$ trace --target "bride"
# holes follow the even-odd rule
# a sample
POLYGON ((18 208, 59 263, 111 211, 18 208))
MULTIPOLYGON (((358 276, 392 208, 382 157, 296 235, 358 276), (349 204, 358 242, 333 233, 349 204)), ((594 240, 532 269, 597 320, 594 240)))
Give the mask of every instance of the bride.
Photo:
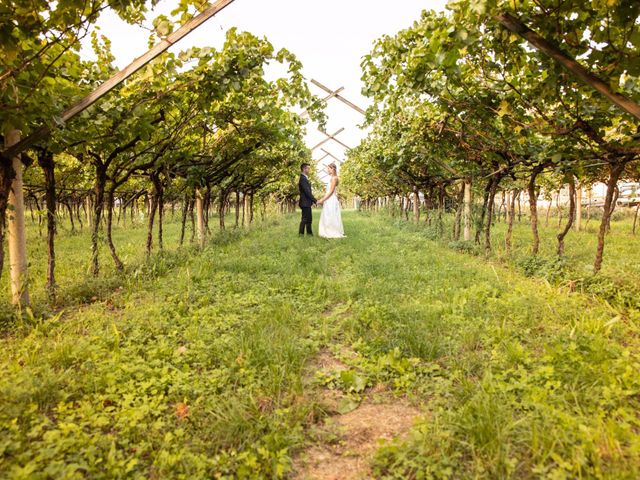
POLYGON ((327 187, 327 191, 324 197, 316 203, 323 206, 319 223, 319 236, 326 238, 341 238, 345 237, 341 216, 340 204, 337 195, 337 187, 339 183, 339 179, 337 175, 337 168, 335 163, 330 163, 326 169, 327 173, 331 176, 331 180, 327 187))

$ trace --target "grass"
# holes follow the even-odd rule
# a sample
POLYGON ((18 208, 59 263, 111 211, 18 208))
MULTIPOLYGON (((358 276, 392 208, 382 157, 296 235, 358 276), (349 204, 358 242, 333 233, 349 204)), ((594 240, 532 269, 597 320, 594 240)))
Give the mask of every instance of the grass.
MULTIPOLYGON (((46 235, 46 227, 44 223, 39 227, 37 221, 27 222, 27 239, 29 263, 28 270, 30 285, 30 294, 37 309, 42 310, 46 304, 54 309, 89 301, 94 296, 101 298, 122 284, 123 280, 135 275, 138 268, 146 262, 144 247, 146 243, 146 232, 144 220, 139 218, 132 224, 129 218, 125 225, 114 227, 114 242, 121 258, 128 268, 124 275, 119 274, 116 270, 104 237, 99 243, 101 276, 95 279, 91 277, 91 242, 89 229, 86 224, 80 231, 76 223, 76 230, 72 233, 69 222, 58 219, 58 234, 56 238, 56 264, 57 298, 52 303, 45 289, 47 262, 46 235)), ((164 229, 164 245, 166 251, 174 253, 177 249, 180 231, 179 214, 172 220, 169 213, 169 220, 164 229)), ((0 294, 4 300, 10 296, 8 282, 2 282, 0 294)), ((189 246, 190 232, 187 231, 185 244, 189 246)), ((156 241, 154 237, 154 249, 157 249, 156 241)))
MULTIPOLYGON (((633 211, 615 211, 610 233, 606 236, 603 267, 598 275, 593 275, 593 266, 597 245, 597 233, 600 223, 595 211, 592 220, 583 219, 581 232, 571 230, 565 240, 565 255, 561 260, 557 256, 557 235, 560 230, 557 226, 557 217, 551 216, 547 225, 545 212, 540 213, 539 230, 541 243, 539 256, 533 258, 531 254, 532 235, 527 215, 523 213, 521 221, 514 222, 511 254, 507 255, 505 247, 507 224, 501 219, 492 226, 492 251, 490 258, 506 265, 514 266, 525 275, 543 278, 557 286, 561 285, 588 295, 593 295, 618 307, 640 309, 640 234, 632 235, 633 211)), ((452 242, 453 215, 446 215, 440 231, 434 222, 430 227, 422 221, 419 229, 430 239, 440 240, 442 244, 464 252, 484 256, 484 246, 465 241, 452 242)), ((412 229, 408 224, 396 217, 396 225, 412 229)))
MULTIPOLYGON (((602 272, 605 276, 614 277, 625 277, 631 283, 640 276, 640 235, 633 235, 631 212, 626 215, 622 212, 616 212, 615 216, 617 220, 612 221, 611 233, 606 236, 604 260, 602 272)), ((600 221, 596 218, 587 222, 583 219, 583 227, 580 232, 572 231, 567 235, 565 253, 566 261, 576 273, 584 276, 591 275, 597 244, 597 237, 600 221)), ((516 259, 522 259, 530 254, 532 236, 526 217, 524 215, 521 222, 515 223, 513 252, 516 259)), ((546 258, 555 257, 557 245, 556 235, 560 232, 557 226, 557 217, 551 217, 547 226, 541 217, 541 255, 546 258)), ((496 227, 494 244, 499 255, 504 255, 504 236, 506 232, 506 225, 501 221, 496 227)))
MULTIPOLYGON (((284 478, 291 472, 293 455, 314 438, 308 433, 323 417, 314 388, 304 380, 304 370, 319 350, 348 348, 358 354, 343 359, 353 374, 342 374, 337 385, 355 399, 372 386, 383 383, 397 395, 408 397, 425 412, 407 439, 382 446, 372 466, 380 478, 636 478, 640 467, 640 397, 638 313, 536 278, 526 278, 519 269, 455 251, 425 237, 424 229, 407 226, 398 229, 387 217, 344 212, 346 239, 335 241, 296 237, 297 216, 271 220, 250 231, 216 237, 204 250, 175 250, 147 261, 133 253, 140 250, 143 228, 117 233, 130 266, 126 276, 105 272, 121 289, 110 289, 90 303, 73 306, 71 289, 65 313, 13 330, 1 340, 4 354, 0 364, 0 477, 16 478, 284 478)), ((60 239, 60 279, 74 279, 79 285, 85 275, 63 261, 76 255, 83 236, 60 239)), ((77 256, 81 265, 89 254, 77 256)))

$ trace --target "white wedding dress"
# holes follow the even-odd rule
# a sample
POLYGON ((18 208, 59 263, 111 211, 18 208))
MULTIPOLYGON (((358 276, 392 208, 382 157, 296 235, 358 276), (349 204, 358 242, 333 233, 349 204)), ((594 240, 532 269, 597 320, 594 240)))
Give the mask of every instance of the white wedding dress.
MULTIPOLYGON (((319 223, 319 236, 325 238, 341 238, 345 237, 341 216, 341 209, 337 194, 337 184, 333 193, 330 197, 326 199, 322 206, 322 210, 319 223)), ((327 193, 330 191, 331 185, 330 182, 327 187, 327 193)))

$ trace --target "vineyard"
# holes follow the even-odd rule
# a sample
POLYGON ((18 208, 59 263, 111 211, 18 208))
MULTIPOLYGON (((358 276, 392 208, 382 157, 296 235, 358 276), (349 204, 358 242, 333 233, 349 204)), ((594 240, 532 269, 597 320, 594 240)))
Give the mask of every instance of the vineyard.
MULTIPOLYGON (((0 363, 0 478, 151 478, 636 479, 640 466, 640 3, 630 0, 450 0, 445 11, 426 10, 403 30, 379 37, 361 59, 363 94, 370 100, 362 119, 365 138, 337 160, 346 239, 298 238, 299 165, 318 162, 306 136, 311 126, 327 134, 327 102, 342 89, 314 96, 301 57, 261 36, 231 26, 222 45, 178 48, 183 37, 232 6, 234 0, 176 2, 171 14, 157 14, 155 0, 41 2, 9 0, 0 6, 0 333, 4 355, 0 363), (125 68, 117 68, 109 33, 95 27, 105 12, 149 30, 149 51, 125 68)), ((322 191, 324 178, 315 171, 310 174, 314 192, 322 191)))

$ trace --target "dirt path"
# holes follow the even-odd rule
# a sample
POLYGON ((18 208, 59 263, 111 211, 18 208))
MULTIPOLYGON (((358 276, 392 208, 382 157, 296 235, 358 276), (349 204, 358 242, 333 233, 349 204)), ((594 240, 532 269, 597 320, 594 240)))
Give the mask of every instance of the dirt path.
MULTIPOLYGON (((410 404, 406 399, 394 396, 385 391, 384 386, 378 386, 363 393, 361 403, 354 409, 343 414, 339 413, 341 401, 347 396, 339 390, 326 387, 316 388, 318 396, 317 400, 328 415, 315 431, 309 432, 309 445, 295 458, 293 479, 347 480, 373 478, 370 463, 376 451, 382 444, 404 436, 421 414, 420 410, 410 404)), ((310 365, 308 382, 312 383, 312 376, 349 370, 348 366, 327 350, 322 350, 310 365)))

